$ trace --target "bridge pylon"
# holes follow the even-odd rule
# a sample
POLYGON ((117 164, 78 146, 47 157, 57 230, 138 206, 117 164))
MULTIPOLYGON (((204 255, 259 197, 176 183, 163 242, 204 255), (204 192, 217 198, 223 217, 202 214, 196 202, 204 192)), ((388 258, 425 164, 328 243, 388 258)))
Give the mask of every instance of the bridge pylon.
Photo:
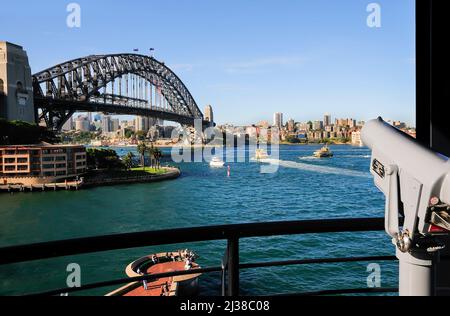
POLYGON ((15 120, 19 120, 35 124, 37 115, 34 105, 31 69, 29 63, 27 53, 21 46, 0 40, 0 117, 10 121, 15 120))

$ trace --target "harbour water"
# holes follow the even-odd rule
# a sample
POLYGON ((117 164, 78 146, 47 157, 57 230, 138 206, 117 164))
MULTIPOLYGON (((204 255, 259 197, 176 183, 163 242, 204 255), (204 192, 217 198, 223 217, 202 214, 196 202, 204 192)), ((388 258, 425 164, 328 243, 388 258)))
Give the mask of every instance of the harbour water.
MULTIPOLYGON (((275 174, 260 174, 260 165, 254 162, 231 163, 231 176, 227 177, 227 169, 213 169, 206 163, 181 163, 182 176, 174 181, 106 187, 70 192, 65 191, 6 194, 0 194, 0 247, 30 243, 107 234, 222 224, 311 219, 374 217, 382 217, 384 212, 384 197, 375 187, 369 174, 370 154, 369 149, 342 145, 330 147, 335 154, 333 159, 312 159, 312 155, 320 146, 285 146, 280 147, 280 169, 275 174)), ((219 266, 226 246, 225 242, 205 242, 193 244, 126 250, 52 259, 0 267, 0 294, 24 294, 65 287, 68 274, 66 267, 70 262, 81 265, 81 280, 83 284, 124 277, 125 266, 133 260, 146 254, 188 248, 195 250, 200 255, 200 266, 219 266)), ((348 233, 245 239, 241 241, 241 262, 369 255, 392 255, 394 251, 389 239, 383 232, 368 233, 348 233)), ((360 263, 332 264, 257 269, 241 271, 241 294, 264 295, 325 289, 362 288, 367 287, 368 262, 360 263)), ((379 262, 381 269, 381 287, 395 287, 398 281, 396 264, 392 262, 379 262)), ((220 275, 212 274, 201 277, 201 295, 218 295, 220 290, 220 275)), ((112 289, 104 288, 82 293, 101 295, 112 289)), ((125 155, 131 148, 118 148, 118 154, 125 155)))

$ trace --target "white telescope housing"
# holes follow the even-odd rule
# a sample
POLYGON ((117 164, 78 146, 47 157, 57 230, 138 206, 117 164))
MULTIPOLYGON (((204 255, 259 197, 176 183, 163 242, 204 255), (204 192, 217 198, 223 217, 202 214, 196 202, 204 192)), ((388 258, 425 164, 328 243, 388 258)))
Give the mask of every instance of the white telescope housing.
MULTIPOLYGON (((364 144, 372 149, 371 173, 374 177, 376 186, 386 195, 386 232, 394 238, 399 232, 398 217, 402 208, 405 219, 404 230, 408 232, 409 238, 413 239, 416 233, 427 235, 439 230, 432 227, 432 208, 441 211, 449 211, 438 205, 450 205, 450 164, 448 158, 436 153, 421 145, 414 139, 378 118, 367 123, 362 131, 362 139, 364 144)), ((450 227, 442 227, 444 223, 434 223, 439 227, 448 231, 450 227)))
POLYGON ((450 235, 450 163, 447 157, 440 155, 421 145, 414 139, 378 118, 367 123, 362 131, 362 140, 365 145, 372 149, 371 170, 375 184, 386 196, 385 215, 385 229, 392 239, 397 248, 397 257, 399 261, 399 289, 400 295, 428 296, 436 294, 436 268, 440 252, 446 245, 439 237, 450 235), (399 218, 403 214, 404 222, 401 228, 399 218))

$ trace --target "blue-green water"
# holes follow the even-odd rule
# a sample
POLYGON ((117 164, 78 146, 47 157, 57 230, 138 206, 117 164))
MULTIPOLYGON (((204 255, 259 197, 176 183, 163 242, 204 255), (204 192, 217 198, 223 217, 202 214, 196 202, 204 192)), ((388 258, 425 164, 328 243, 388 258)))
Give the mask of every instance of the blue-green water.
MULTIPOLYGON (((128 232, 221 224, 325 218, 383 217, 384 197, 374 186, 368 171, 370 161, 368 149, 334 145, 335 158, 322 160, 309 158, 320 146, 282 146, 280 150, 280 168, 276 174, 261 174, 259 163, 231 163, 231 177, 227 178, 226 169, 211 169, 207 163, 180 163, 183 174, 181 178, 167 182, 106 187, 70 192, 21 193, 0 195, 0 247, 53 240, 128 232)), ((54 259, 0 267, 0 294, 20 294, 65 287, 67 274, 66 265, 73 262, 81 265, 83 283, 124 277, 124 269, 127 264, 140 256, 155 252, 162 252, 189 247, 200 255, 199 263, 203 266, 218 266, 225 250, 225 242, 204 242, 194 244, 126 250, 54 259)), ((371 233, 348 233, 245 239, 241 241, 241 262, 328 257, 393 254, 393 248, 383 232, 371 233)), ((241 289, 243 294, 268 294, 342 288, 367 287, 367 263, 351 263, 257 269, 241 271, 241 289)), ((201 294, 212 295, 219 294, 221 278, 216 273, 201 278, 201 294)), ((397 282, 396 264, 381 262, 382 287, 396 286, 397 282)), ((103 294, 112 288, 104 288, 83 294, 103 294)), ((130 149, 118 149, 119 154, 125 154, 130 149)))

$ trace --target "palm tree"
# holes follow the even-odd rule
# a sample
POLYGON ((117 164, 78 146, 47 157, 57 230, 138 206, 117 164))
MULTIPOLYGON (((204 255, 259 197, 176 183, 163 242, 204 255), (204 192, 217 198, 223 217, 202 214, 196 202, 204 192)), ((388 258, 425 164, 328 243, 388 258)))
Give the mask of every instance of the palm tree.
POLYGON ((163 155, 161 150, 159 148, 155 148, 154 152, 154 156, 156 161, 157 168, 159 169, 161 166, 160 162, 163 155))
POLYGON ((131 152, 129 152, 124 158, 124 163, 127 169, 127 170, 131 170, 133 166, 133 162, 134 154, 131 152))
POLYGON ((151 145, 148 149, 148 151, 150 159, 150 166, 152 167, 154 166, 155 154, 155 148, 152 142, 151 145))
POLYGON ((141 160, 141 164, 143 168, 144 172, 145 170, 145 153, 146 153, 148 148, 146 144, 143 142, 141 142, 137 147, 137 151, 139 152, 141 160))

